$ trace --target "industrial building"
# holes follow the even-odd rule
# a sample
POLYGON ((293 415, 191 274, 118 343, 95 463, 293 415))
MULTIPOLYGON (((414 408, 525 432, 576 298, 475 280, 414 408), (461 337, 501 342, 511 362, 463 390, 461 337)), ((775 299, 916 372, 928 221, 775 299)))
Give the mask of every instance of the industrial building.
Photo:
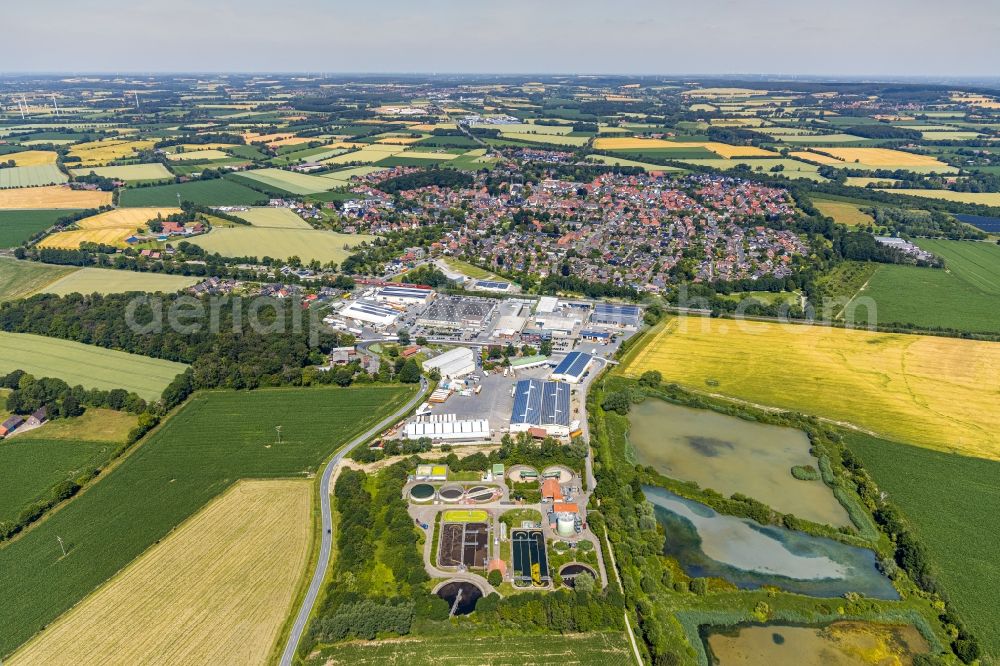
POLYGON ((441 414, 424 417, 419 420, 407 423, 404 428, 404 436, 408 439, 430 438, 435 441, 464 442, 476 442, 490 440, 491 434, 488 419, 479 419, 459 420, 455 414, 441 414))
POLYGON ((634 305, 626 305, 607 303, 597 303, 589 321, 593 324, 623 328, 637 328, 640 323, 641 312, 639 307, 634 305))
POLYGON ((498 318, 493 330, 492 336, 497 338, 510 339, 518 335, 527 323, 526 317, 505 315, 498 318))
POLYGON ((541 296, 538 301, 535 308, 535 312, 541 314, 551 313, 555 311, 559 300, 555 297, 549 296, 541 296))
POLYGON ((434 296, 434 291, 428 288, 393 286, 386 286, 375 291, 374 298, 376 301, 403 306, 410 306, 424 304, 428 303, 434 296))
POLYGON ((423 370, 428 371, 434 369, 438 370, 442 378, 447 379, 460 377, 470 374, 475 371, 476 367, 473 351, 465 347, 457 347, 423 362, 423 370))
POLYGON ((342 309, 339 313, 342 317, 371 324, 382 327, 387 327, 392 325, 399 316, 399 312, 374 301, 368 300, 359 300, 342 309))
POLYGON ((570 388, 567 384, 556 382, 546 382, 536 379, 525 379, 517 382, 514 392, 514 403, 512 411, 510 430, 514 432, 525 432, 533 428, 543 429, 551 436, 564 437, 570 434, 570 388))
POLYGON ((580 338, 585 341, 605 344, 611 341, 611 333, 606 331, 586 330, 582 330, 580 333, 580 338))
POLYGON ((453 297, 445 297, 434 300, 424 313, 415 322, 420 326, 431 328, 456 329, 482 329, 496 305, 495 301, 483 298, 453 297))
POLYGON ((575 351, 566 355, 553 371, 550 377, 553 381, 562 381, 575 384, 580 382, 589 369, 594 359, 593 355, 575 351))

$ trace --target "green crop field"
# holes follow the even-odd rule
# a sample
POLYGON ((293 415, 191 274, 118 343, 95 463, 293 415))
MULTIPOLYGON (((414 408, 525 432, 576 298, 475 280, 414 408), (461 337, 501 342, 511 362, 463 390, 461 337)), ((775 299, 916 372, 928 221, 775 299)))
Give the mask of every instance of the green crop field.
POLYGON ((865 288, 859 292, 848 308, 855 313, 854 322, 864 323, 874 320, 878 325, 907 324, 925 328, 946 328, 972 332, 995 333, 1000 332, 1000 316, 997 309, 998 298, 975 287, 956 273, 939 269, 883 264, 878 267, 865 288), (876 305, 875 313, 869 313, 864 304, 870 297, 876 305))
POLYGON ((125 189, 120 195, 120 205, 124 207, 142 207, 177 206, 178 202, 177 195, 180 194, 181 199, 204 205, 261 205, 267 203, 268 196, 228 179, 214 179, 201 181, 193 181, 180 184, 125 189))
POLYGON ((0 248, 9 248, 17 246, 29 239, 32 235, 49 227, 57 220, 68 215, 78 212, 78 210, 71 210, 62 209, 58 210, 0 210, 0 248))
POLYGON ((233 214, 247 221, 255 227, 263 227, 293 229, 312 229, 306 221, 291 210, 286 208, 253 208, 246 211, 241 211, 233 214))
POLYGON ((708 167, 713 169, 728 170, 741 165, 749 166, 751 170, 763 173, 767 173, 777 166, 782 167, 781 175, 791 178, 799 178, 822 182, 827 180, 818 174, 818 167, 792 159, 759 158, 735 159, 683 159, 682 162, 698 166, 708 167))
POLYGON ((202 279, 190 276, 85 267, 69 274, 41 289, 42 292, 64 295, 76 292, 82 294, 99 293, 104 294, 134 291, 172 293, 196 284, 202 279))
POLYGON ((0 189, 7 188, 30 187, 63 183, 68 182, 68 176, 60 171, 56 164, 45 164, 43 165, 15 167, 0 169, 0 189))
POLYGON ((969 284, 991 295, 1000 296, 1000 245, 993 243, 922 239, 917 242, 920 247, 944 259, 947 268, 969 284))
POLYGON ((209 392, 196 395, 111 472, 20 539, 0 549, 0 589, 4 590, 4 603, 0 605, 0 655, 6 655, 75 604, 240 478, 302 477, 316 472, 321 462, 343 444, 384 418, 413 395, 413 387, 370 386, 350 389, 320 388, 265 389, 249 392, 209 392), (282 444, 276 444, 274 427, 283 425, 282 444), (56 536, 62 536, 68 555, 62 558, 56 536))
POLYGON ((29 334, 0 332, 0 372, 8 373, 16 369, 21 369, 38 377, 57 377, 72 385, 82 385, 86 388, 110 389, 121 388, 134 392, 147 400, 156 399, 173 379, 188 367, 184 364, 104 348, 71 341, 29 334))
POLYGON ((683 171, 677 167, 660 165, 623 158, 615 156, 593 154, 587 156, 587 160, 613 166, 632 167, 642 168, 646 171, 660 171, 664 172, 677 171, 683 171))
POLYGON ((295 256, 306 262, 316 259, 324 263, 331 261, 339 263, 352 253, 352 248, 364 241, 373 240, 372 236, 343 234, 322 230, 252 227, 215 228, 208 234, 192 238, 190 242, 199 245, 209 252, 217 252, 224 256, 248 256, 280 258, 295 256))
POLYGON ((833 218, 835 222, 849 226, 866 226, 870 224, 874 224, 874 219, 870 216, 861 211, 860 206, 847 202, 821 198, 819 197, 811 197, 814 206, 824 215, 833 218))
POLYGON ((75 176, 85 176, 93 172, 98 176, 127 182, 163 180, 173 180, 173 175, 162 163, 152 163, 148 164, 139 164, 120 166, 98 167, 87 167, 70 169, 75 176))
POLYGON ((396 664, 448 665, 464 663, 488 663, 492 666, 554 665, 595 666, 617 666, 635 663, 628 640, 623 633, 597 633, 554 635, 540 635, 472 636, 462 635, 393 641, 341 643, 318 652, 307 662, 331 666, 344 665, 356 666, 396 664))
POLYGON ((25 439, 21 435, 0 442, 0 487, 4 488, 0 496, 0 524, 15 521, 23 510, 32 503, 45 499, 54 486, 68 479, 72 479, 92 468, 100 466, 115 452, 116 445, 104 442, 63 440, 25 439))
POLYGON ((54 282, 80 269, 76 267, 66 266, 60 266, 0 257, 0 302, 27 297, 42 290, 54 282))
POLYGON ((936 564, 937 574, 950 598, 970 628, 992 655, 1000 654, 1000 570, 996 565, 996 535, 1000 530, 1000 463, 904 445, 851 432, 846 437, 849 447, 857 454, 880 487, 908 518, 936 564))

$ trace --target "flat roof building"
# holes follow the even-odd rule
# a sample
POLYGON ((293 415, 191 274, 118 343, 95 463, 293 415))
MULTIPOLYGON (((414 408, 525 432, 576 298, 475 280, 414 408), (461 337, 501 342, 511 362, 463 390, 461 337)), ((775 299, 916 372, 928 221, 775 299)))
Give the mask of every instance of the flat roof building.
POLYGON ((589 321, 594 324, 624 328, 637 328, 640 323, 640 318, 641 312, 639 307, 634 305, 627 305, 608 303, 597 303, 589 321))
POLYGON ((556 382, 545 382, 535 379, 518 380, 515 388, 510 430, 514 432, 525 432, 534 427, 542 428, 549 434, 555 436, 568 436, 570 423, 570 388, 567 384, 556 382))
POLYGON ((493 280, 477 280, 471 285, 471 289, 480 291, 503 292, 509 292, 513 290, 513 286, 510 282, 493 280))
POLYGON ((392 325, 399 316, 398 312, 377 302, 369 300, 359 300, 342 309, 339 314, 343 317, 384 327, 392 325))
POLYGON ((525 317, 505 315, 499 318, 492 332, 492 337, 507 338, 512 338, 520 333, 527 321, 525 317))
POLYGON ((482 328, 497 304, 492 300, 478 297, 474 298, 464 297, 443 297, 434 300, 424 313, 416 320, 418 325, 431 328, 462 329, 471 329, 482 328))
POLYGON ((474 372, 476 368, 473 351, 465 347, 459 347, 447 351, 423 362, 423 370, 428 371, 436 368, 443 378, 447 379, 460 377, 474 372))
POLYGON ((576 351, 573 351, 566 355, 559 363, 553 371, 550 378, 555 381, 563 381, 571 383, 579 383, 587 372, 591 365, 594 359, 592 355, 576 351))
POLYGON ((377 290, 373 297, 376 301, 390 303, 405 306, 428 303, 433 298, 434 292, 430 289, 423 289, 414 287, 390 286, 386 286, 377 290))
POLYGON ((404 428, 404 436, 409 439, 429 438, 436 441, 460 441, 475 442, 489 440, 491 435, 488 419, 477 419, 459 420, 454 413, 427 417, 427 420, 414 421, 406 424, 404 428))
POLYGON ((535 312, 541 314, 554 312, 558 304, 558 300, 556 297, 548 296, 541 296, 538 301, 535 308, 535 312))

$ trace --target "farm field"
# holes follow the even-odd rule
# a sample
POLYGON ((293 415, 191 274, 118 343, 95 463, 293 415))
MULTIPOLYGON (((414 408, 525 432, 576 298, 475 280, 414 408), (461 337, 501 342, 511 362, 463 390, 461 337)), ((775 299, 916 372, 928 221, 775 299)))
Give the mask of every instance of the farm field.
POLYGON ((214 228, 209 234, 193 237, 189 240, 210 252, 217 252, 224 256, 248 256, 282 258, 297 256, 306 262, 316 259, 324 263, 331 261, 339 263, 352 253, 351 249, 364 241, 371 241, 373 236, 342 234, 323 230, 253 227, 214 228))
POLYGON ((586 144, 591 138, 584 136, 571 136, 556 134, 526 133, 512 133, 505 132, 500 135, 505 139, 533 143, 553 144, 578 147, 586 144))
POLYGON ((79 166, 85 167, 102 165, 112 161, 119 160, 136 156, 140 150, 150 150, 156 142, 152 140, 142 140, 138 141, 115 139, 110 140, 101 140, 83 143, 75 145, 69 150, 69 156, 80 158, 79 166))
POLYGON ((102 465, 113 453, 116 447, 108 442, 90 441, 52 440, 29 438, 25 434, 0 441, 0 487, 4 488, 0 496, 0 523, 14 522, 25 508, 35 502, 46 499, 52 488, 65 480, 74 478, 88 469, 102 465))
POLYGON ((89 267, 84 267, 73 272, 40 289, 40 292, 66 295, 74 292, 84 294, 99 293, 103 294, 122 293, 131 291, 172 293, 191 286, 201 281, 199 277, 146 272, 140 272, 89 267))
POLYGON ((849 226, 866 226, 870 224, 874 224, 874 219, 870 216, 861 211, 859 206, 851 203, 833 200, 823 199, 813 196, 812 201, 815 207, 825 216, 833 218, 835 222, 849 226))
POLYGON ((164 217, 182 212, 179 208, 120 208, 79 220, 75 223, 76 229, 58 232, 47 237, 38 243, 38 247, 73 249, 78 248, 81 243, 90 242, 121 247, 125 247, 125 239, 134 234, 137 229, 146 229, 146 222, 159 217, 164 217))
POLYGON ((167 156, 167 160, 181 162, 185 161, 202 160, 214 160, 227 159, 231 156, 222 150, 214 149, 208 149, 199 150, 190 150, 183 152, 173 153, 167 156))
POLYGON ((72 210, 38 210, 10 211, 0 210, 0 248, 8 248, 15 247, 27 240, 33 235, 51 226, 59 219, 78 211, 72 210))
POLYGON ((306 567, 311 533, 311 484, 305 480, 256 480, 239 482, 217 498, 25 646, 7 663, 16 664, 197 663, 228 664, 265 663, 290 607, 296 586, 306 567), (85 644, 84 652, 74 648, 85 644))
POLYGON ((29 150, 11 154, 5 159, 14 161, 16 166, 22 167, 31 166, 37 166, 51 164, 55 164, 57 155, 54 151, 36 150, 29 150))
POLYGON ((19 368, 38 377, 59 377, 72 386, 79 384, 87 388, 109 389, 122 388, 134 392, 146 400, 156 399, 174 378, 188 367, 184 364, 104 348, 72 341, 29 334, 0 332, 0 372, 5 374, 19 368))
POLYGON ((241 172, 240 177, 249 179, 295 194, 304 195, 330 190, 334 185, 321 177, 273 168, 266 168, 257 170, 241 172))
POLYGON ((992 459, 1000 460, 1000 412, 995 407, 995 397, 1000 388, 1000 344, 959 339, 882 333, 826 327, 690 317, 666 321, 621 369, 628 376, 638 376, 646 370, 659 369, 667 380, 699 390, 850 423, 900 441, 992 459))
POLYGON ((397 386, 368 386, 361 388, 314 388, 262 389, 250 392, 222 391, 197 394, 112 471, 20 539, 0 549, 0 585, 5 591, 5 603, 0 606, 0 654, 7 655, 88 595, 239 479, 303 477, 316 471, 321 461, 343 444, 404 403, 414 393, 412 388, 397 386), (61 561, 56 535, 61 535, 71 556, 61 561), (274 426, 283 425, 282 446, 274 446, 274 426), (283 419, 291 414, 310 414, 308 419, 283 419))
POLYGON ((819 175, 818 167, 796 160, 788 159, 698 159, 678 158, 678 161, 697 166, 709 167, 714 169, 727 170, 743 165, 749 166, 753 171, 767 172, 776 167, 782 167, 781 174, 790 178, 799 178, 823 182, 827 179, 819 175))
POLYGON ((911 153, 892 149, 871 147, 824 147, 815 149, 840 161, 844 167, 875 170, 880 169, 905 169, 921 173, 935 172, 942 173, 948 173, 955 172, 955 168, 930 156, 911 153))
POLYGON ((727 159, 738 157, 750 158, 767 157, 776 157, 777 153, 769 150, 750 146, 735 146, 719 142, 704 141, 690 142, 671 141, 660 139, 652 139, 628 137, 599 137, 594 140, 593 146, 595 150, 627 151, 634 152, 638 151, 664 149, 683 150, 704 149, 727 159))
POLYGON ((1000 245, 988 242, 976 242, 930 239, 920 239, 917 245, 944 259, 947 269, 955 274, 971 285, 993 296, 1000 296, 1000 245))
POLYGON ((73 168, 70 172, 77 176, 86 176, 93 172, 98 176, 127 182, 151 180, 168 180, 173 179, 173 175, 163 164, 157 163, 128 165, 124 166, 95 167, 73 168))
POLYGON ((120 206, 126 207, 176 206, 178 193, 182 201, 186 200, 196 204, 207 205, 258 205, 267 203, 268 196, 238 183, 224 178, 158 186, 126 189, 120 194, 120 206))
POLYGON ((682 171, 679 167, 667 166, 616 157, 604 155, 593 154, 587 156, 587 160, 598 162, 604 164, 613 166, 634 167, 641 168, 648 172, 671 172, 682 171))
POLYGON ((451 257, 441 257, 444 262, 448 267, 457 272, 476 279, 503 279, 490 272, 467 262, 451 257))
POLYGON ((846 437, 847 446, 857 454, 880 487, 903 512, 929 551, 937 569, 937 575, 962 617, 990 654, 1000 654, 1000 634, 996 629, 1000 624, 1000 576, 992 556, 996 552, 995 537, 1000 527, 1000 488, 996 483, 1000 470, 1000 463, 923 449, 850 432, 846 437))
POLYGON ((0 169, 0 189, 20 188, 50 185, 68 182, 68 177, 54 164, 42 164, 44 165, 16 167, 0 169))
POLYGON ((112 204, 112 192, 107 192, 84 190, 74 190, 67 186, 56 185, 54 186, 8 189, 0 189, 0 210, 49 209, 90 209, 112 204))
POLYGON ((922 267, 880 264, 866 286, 848 306, 848 310, 853 309, 857 323, 864 323, 873 319, 864 305, 866 299, 873 299, 876 305, 875 322, 880 325, 907 324, 925 328, 943 328, 982 333, 1000 333, 1000 317, 997 312, 998 296, 983 291, 963 279, 957 272, 922 267))
POLYGON ((263 227, 293 229, 312 229, 309 224, 291 210, 286 208, 252 208, 246 211, 240 211, 233 213, 256 227, 263 227))
POLYGON ((0 302, 27 297, 42 290, 49 285, 63 277, 81 269, 76 267, 51 265, 27 261, 20 261, 10 258, 0 257, 0 302))
MULTIPOLYGON (((481 655, 492 666, 554 665, 603 666, 616 666, 635 662, 627 637, 622 633, 597 633, 553 635, 548 634, 493 636, 475 636, 461 635, 389 641, 341 643, 321 651, 306 663, 333 666, 371 666, 389 664, 420 664, 444 666, 470 662, 470 655, 481 655)), ((478 663, 480 659, 472 658, 472 663, 478 663)))
POLYGON ((1000 206, 1000 193, 984 192, 956 192, 948 190, 922 189, 891 189, 889 190, 879 190, 889 192, 895 194, 907 195, 912 196, 974 204, 978 204, 990 206, 1000 206))
POLYGON ((50 420, 41 427, 16 435, 16 441, 45 440, 67 440, 87 442, 105 442, 124 443, 130 430, 137 424, 138 415, 102 408, 88 407, 82 416, 71 418, 65 418, 50 420))

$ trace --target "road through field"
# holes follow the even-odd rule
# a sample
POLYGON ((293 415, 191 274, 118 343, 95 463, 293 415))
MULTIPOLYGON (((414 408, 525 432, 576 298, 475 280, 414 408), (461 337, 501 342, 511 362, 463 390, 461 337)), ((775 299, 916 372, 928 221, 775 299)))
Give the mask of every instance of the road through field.
POLYGON ((281 666, 291 666, 297 648, 316 602, 329 565, 332 546, 332 527, 330 497, 330 483, 333 473, 346 455, 359 445, 367 441, 395 422, 415 407, 423 397, 428 387, 427 379, 422 377, 420 389, 411 400, 398 410, 373 427, 350 442, 334 455, 324 468, 322 475, 319 495, 321 507, 322 523, 321 544, 320 551, 309 587, 291 630, 287 643, 281 657, 281 666))

